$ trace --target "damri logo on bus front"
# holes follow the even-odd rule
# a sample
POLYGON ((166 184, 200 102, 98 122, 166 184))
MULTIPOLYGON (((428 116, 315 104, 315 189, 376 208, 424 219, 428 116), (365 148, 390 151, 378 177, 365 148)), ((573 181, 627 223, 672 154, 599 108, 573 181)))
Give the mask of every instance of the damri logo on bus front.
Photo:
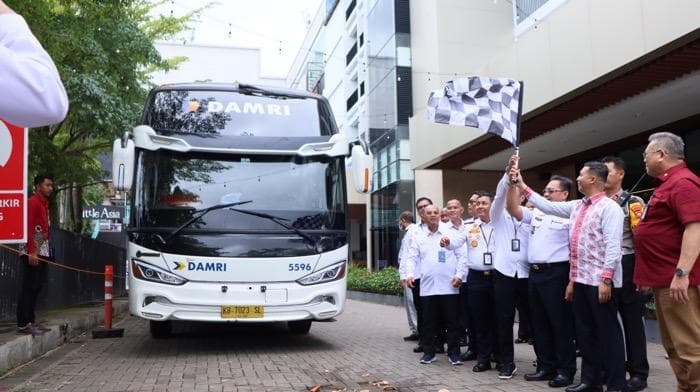
POLYGON ((207 105, 207 110, 214 113, 219 112, 245 114, 274 115, 279 116, 291 116, 291 110, 289 105, 269 104, 245 102, 240 104, 236 102, 229 102, 226 106, 224 103, 213 101, 209 101, 207 105))
POLYGON ((195 271, 216 272, 226 272, 227 263, 217 262, 194 262, 190 261, 186 262, 178 262, 174 262, 174 270, 180 271, 181 270, 195 271))

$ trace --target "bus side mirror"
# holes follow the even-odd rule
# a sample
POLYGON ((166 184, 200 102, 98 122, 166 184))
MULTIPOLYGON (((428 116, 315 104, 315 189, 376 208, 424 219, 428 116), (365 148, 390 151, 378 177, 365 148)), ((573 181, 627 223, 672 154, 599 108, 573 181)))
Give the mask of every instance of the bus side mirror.
POLYGON ((373 170, 373 160, 371 154, 365 152, 363 147, 359 145, 353 145, 351 153, 351 167, 352 177, 354 181, 356 191, 360 193, 370 193, 373 170))
POLYGON ((126 134, 124 138, 115 140, 113 146, 112 169, 112 180, 114 188, 121 191, 127 191, 131 189, 133 178, 135 155, 135 146, 134 141, 128 138, 126 134))

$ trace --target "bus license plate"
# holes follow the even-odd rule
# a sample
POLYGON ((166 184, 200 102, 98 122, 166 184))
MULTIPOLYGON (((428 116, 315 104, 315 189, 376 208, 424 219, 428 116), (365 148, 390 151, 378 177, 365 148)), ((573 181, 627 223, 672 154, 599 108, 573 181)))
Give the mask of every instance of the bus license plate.
POLYGON ((260 305, 246 306, 241 306, 225 305, 221 307, 221 316, 223 319, 234 318, 264 318, 264 306, 260 305))

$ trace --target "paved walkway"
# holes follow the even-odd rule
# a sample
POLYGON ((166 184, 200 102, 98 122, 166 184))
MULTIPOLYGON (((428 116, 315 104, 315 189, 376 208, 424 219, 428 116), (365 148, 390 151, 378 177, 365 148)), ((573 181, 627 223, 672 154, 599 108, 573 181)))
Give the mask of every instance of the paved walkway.
MULTIPOLYGON (((544 383, 523 381, 522 374, 533 370, 534 354, 530 345, 516 345, 517 375, 511 380, 498 380, 496 371, 472 373, 472 361, 463 366, 450 366, 445 355, 439 355, 438 361, 430 365, 419 365, 417 354, 412 353, 414 342, 405 342, 400 338, 408 333, 403 308, 349 300, 344 314, 335 322, 313 324, 309 335, 292 335, 281 325, 246 326, 206 325, 179 326, 175 336, 167 340, 150 339, 147 322, 130 316, 119 324, 126 330, 124 339, 94 340, 86 338, 68 345, 0 381, 0 390, 39 391, 306 391, 315 386, 321 391, 380 391, 372 382, 384 381, 402 391, 518 391, 554 391, 544 383)), ((659 345, 649 343, 649 358, 652 368, 649 391, 670 391, 675 389, 674 377, 659 345)))

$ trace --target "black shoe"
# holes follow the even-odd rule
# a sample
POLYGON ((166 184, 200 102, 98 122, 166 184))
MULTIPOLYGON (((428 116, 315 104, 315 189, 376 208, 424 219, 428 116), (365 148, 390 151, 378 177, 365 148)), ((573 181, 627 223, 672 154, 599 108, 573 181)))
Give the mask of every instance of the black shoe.
POLYGON ((644 379, 638 376, 632 376, 627 382, 627 390, 630 392, 640 391, 646 388, 647 386, 647 381, 644 379))
POLYGON ((513 362, 506 364, 502 365, 500 369, 499 368, 499 373, 498 378, 504 380, 511 379, 516 372, 517 368, 513 362))
POLYGON ((548 385, 553 388, 560 388, 568 386, 572 384, 573 382, 572 378, 570 378, 560 374, 557 375, 552 379, 548 382, 548 385))
POLYGON ((469 361, 476 360, 477 358, 477 354, 474 352, 470 350, 469 350, 464 353, 461 356, 462 361, 469 361))
POLYGON ((485 362, 481 363, 477 363, 473 368, 473 372, 481 372, 489 370, 492 368, 490 362, 485 362))
POLYGON ((581 350, 577 349, 576 350, 576 357, 582 357, 582 353, 581 350))
POLYGON ((518 337, 519 338, 514 339, 514 343, 517 344, 527 343, 530 340, 526 338, 522 338, 518 337))
POLYGON ((422 346, 419 345, 415 347, 414 346, 413 351, 414 353, 418 353, 423 352, 423 350, 422 346))
POLYGON ((459 342, 459 346, 462 347, 468 346, 467 345, 467 339, 462 337, 463 338, 460 338, 459 342))
POLYGON ((564 392, 601 392, 603 391, 602 386, 598 385, 594 386, 589 384, 583 383, 581 383, 575 386, 566 388, 564 392))
POLYGON ((411 335, 404 337, 403 338, 404 341, 418 341, 419 339, 419 335, 414 333, 411 334, 411 335))
POLYGON ((421 358, 419 362, 422 364, 429 364, 435 361, 436 357, 436 355, 435 354, 431 354, 425 353, 421 358))
POLYGON ((527 381, 546 381, 551 380, 556 377, 556 372, 552 371, 539 370, 534 373, 525 374, 523 378, 527 381))

